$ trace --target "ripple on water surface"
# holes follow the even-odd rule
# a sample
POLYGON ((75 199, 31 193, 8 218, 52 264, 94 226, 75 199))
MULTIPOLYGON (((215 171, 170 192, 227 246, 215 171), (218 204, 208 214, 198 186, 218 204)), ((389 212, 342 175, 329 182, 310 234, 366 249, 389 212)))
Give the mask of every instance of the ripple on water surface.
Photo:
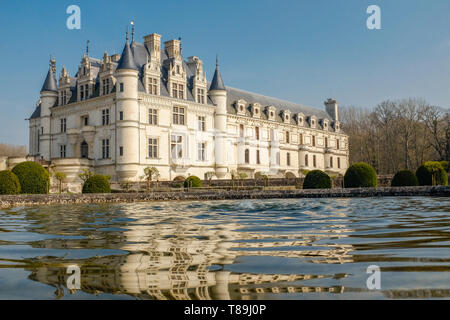
POLYGON ((338 299, 355 298, 383 299, 408 298, 450 298, 450 198, 400 197, 399 198, 305 199, 223 201, 205 202, 166 202, 123 204, 100 204, 60 206, 24 207, 0 211, 0 298, 31 299, 35 298, 54 299, 126 299, 133 298, 156 299, 338 299), (381 268, 381 290, 367 290, 367 268, 372 264, 381 268), (81 289, 67 290, 67 267, 76 265, 81 268, 81 289))

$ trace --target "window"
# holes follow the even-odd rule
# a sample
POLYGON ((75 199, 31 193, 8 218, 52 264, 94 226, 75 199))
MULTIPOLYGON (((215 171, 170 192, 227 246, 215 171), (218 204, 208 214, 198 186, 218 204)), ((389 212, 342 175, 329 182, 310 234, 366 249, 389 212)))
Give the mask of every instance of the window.
POLYGON ((172 86, 172 97, 182 99, 184 99, 184 85, 180 84, 173 83, 172 86))
POLYGON ((119 120, 122 121, 123 121, 123 111, 120 111, 119 114, 119 120))
POLYGON ((89 96, 89 86, 87 83, 85 86, 85 98, 86 100, 89 96))
POLYGON ((292 165, 291 164, 291 160, 289 151, 286 156, 287 167, 288 166, 292 165))
POLYGON ((338 138, 336 141, 336 148, 339 149, 340 149, 340 142, 338 138))
POLYGON ((203 104, 205 103, 205 94, 204 89, 197 89, 197 102, 203 104))
POLYGON ((313 155, 313 166, 315 169, 317 164, 316 161, 316 155, 313 155))
POLYGON ((198 130, 201 131, 206 131, 206 121, 204 116, 199 116, 198 119, 198 130))
POLYGON ((302 145, 303 143, 303 136, 300 132, 299 137, 299 144, 302 145))
POLYGON ((61 91, 61 105, 66 105, 67 103, 67 98, 66 91, 61 91))
POLYGON ((151 94, 156 95, 158 94, 157 87, 158 82, 156 78, 148 78, 148 93, 151 94))
POLYGON ((87 141, 83 141, 81 144, 81 158, 88 158, 89 154, 89 147, 87 143, 85 142, 87 141))
POLYGON ((198 153, 197 160, 200 161, 206 161, 206 143, 198 143, 198 153))
POLYGON ((315 138, 317 137, 313 136, 312 137, 312 146, 314 146, 315 148, 316 144, 316 139, 315 138))
POLYGON ((290 143, 290 133, 288 132, 286 132, 286 143, 290 143))
POLYGON ((152 125, 157 125, 158 123, 158 119, 157 110, 155 109, 149 109, 149 124, 152 125))
POLYGON ((148 141, 148 157, 152 159, 154 159, 158 158, 158 139, 154 138, 149 138, 148 141))
POLYGON ((172 158, 175 159, 182 159, 183 157, 183 137, 180 135, 172 135, 171 138, 171 146, 172 158))
POLYGON ((244 125, 241 124, 239 128, 239 135, 240 137, 244 137, 244 125))
POLYGON ((333 157, 330 157, 330 168, 333 168, 333 157))
POLYGON ((110 143, 109 139, 103 139, 102 142, 102 159, 108 159, 110 156, 110 143))
POLYGON ((173 124, 180 125, 184 125, 185 123, 185 109, 180 107, 174 107, 173 110, 173 124))
POLYGON ((260 140, 260 132, 259 127, 255 127, 255 136, 256 140, 260 140))
POLYGON ((81 85, 80 88, 80 101, 84 100, 84 86, 81 85))
POLYGON ((120 92, 124 92, 124 83, 120 83, 120 92))
POLYGON ((62 118, 61 120, 60 118, 60 131, 61 133, 65 133, 66 131, 66 118, 62 118))
POLYGON ((89 124, 89 118, 88 116, 84 116, 83 118, 82 116, 82 123, 84 126, 88 126, 89 124))
POLYGON ((102 124, 103 126, 111 124, 110 123, 110 113, 109 109, 106 109, 102 110, 102 124))
POLYGON ((66 145, 60 145, 60 158, 66 158, 66 145))
POLYGON ((123 147, 122 145, 119 149, 119 155, 122 156, 123 156, 123 147))
POLYGON ((328 139, 329 138, 325 137, 325 148, 328 148, 328 139))
POLYGON ((337 159, 337 163, 339 170, 341 167, 341 162, 339 156, 337 159))
POLYGON ((262 163, 260 161, 260 150, 256 150, 256 163, 258 164, 262 163))
POLYGON ((246 149, 245 152, 245 164, 249 164, 250 160, 250 158, 249 160, 250 156, 249 149, 246 149))
POLYGON ((109 94, 110 83, 110 79, 103 79, 102 83, 103 85, 103 95, 105 95, 109 94))
POLYGON ((308 167, 309 165, 309 158, 307 153, 305 156, 305 166, 308 167))
POLYGON ((44 133, 44 127, 41 127, 41 135, 45 134, 44 133))

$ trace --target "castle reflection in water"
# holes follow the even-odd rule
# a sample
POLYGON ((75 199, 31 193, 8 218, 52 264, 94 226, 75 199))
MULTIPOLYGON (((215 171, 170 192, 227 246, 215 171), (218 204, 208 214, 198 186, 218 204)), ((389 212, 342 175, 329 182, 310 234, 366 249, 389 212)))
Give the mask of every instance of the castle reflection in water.
MULTIPOLYGON (((301 235, 301 242, 296 234, 280 236, 276 235, 276 241, 271 241, 275 236, 238 231, 243 227, 237 224, 208 225, 205 219, 201 225, 198 220, 186 214, 179 223, 167 217, 136 216, 135 223, 122 224, 120 230, 110 230, 111 237, 92 237, 85 239, 48 239, 37 242, 32 246, 50 249, 105 248, 122 250, 129 253, 122 255, 112 255, 82 259, 73 259, 49 257, 39 257, 27 261, 27 270, 31 271, 30 279, 56 287, 56 296, 63 297, 65 290, 74 294, 75 290, 67 290, 67 268, 73 264, 81 268, 81 291, 92 294, 108 293, 117 294, 126 294, 139 299, 218 300, 228 300, 252 299, 257 295, 308 292, 321 292, 340 293, 345 289, 341 286, 325 287, 314 287, 303 285, 301 281, 324 278, 332 278, 339 279, 346 274, 321 275, 305 274, 254 274, 231 272, 226 270, 227 265, 234 264, 240 256, 265 256, 289 258, 308 258, 315 263, 344 263, 351 262, 351 245, 326 246, 321 250, 297 250, 309 246, 320 236, 316 235, 301 235)), ((56 220, 54 224, 47 221, 47 233, 61 233, 61 226, 56 220)), ((120 209, 127 218, 134 218, 133 208, 128 209, 124 206, 120 209)), ((339 236, 339 232, 335 229, 329 231, 339 236)), ((78 224, 71 215, 73 226, 78 224)))

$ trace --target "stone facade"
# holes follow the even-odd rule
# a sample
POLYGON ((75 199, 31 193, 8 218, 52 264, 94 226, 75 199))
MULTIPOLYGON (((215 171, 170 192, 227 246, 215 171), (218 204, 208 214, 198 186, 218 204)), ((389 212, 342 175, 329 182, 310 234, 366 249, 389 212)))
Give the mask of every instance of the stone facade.
POLYGON ((245 172, 250 179, 257 173, 278 176, 298 177, 303 170, 319 169, 334 175, 343 174, 348 166, 348 137, 340 129, 337 100, 329 99, 325 102, 325 111, 224 86, 218 65, 211 84, 207 82, 202 61, 197 57, 182 58, 181 42, 177 40, 166 41, 162 49, 160 35, 154 34, 144 37, 144 43, 135 42, 134 31, 131 46, 127 40, 122 55, 104 55, 103 59, 91 58, 88 50, 83 56, 76 76, 71 78, 64 66, 56 83, 56 63, 53 58, 35 111, 29 120, 30 136, 30 157, 53 164, 54 170, 67 173, 69 184, 79 184, 78 175, 85 167, 97 173, 110 175, 115 182, 141 180, 146 167, 155 167, 160 171, 160 181, 169 181, 194 175, 203 179, 206 173, 214 172, 216 179, 230 179, 233 172, 245 172))

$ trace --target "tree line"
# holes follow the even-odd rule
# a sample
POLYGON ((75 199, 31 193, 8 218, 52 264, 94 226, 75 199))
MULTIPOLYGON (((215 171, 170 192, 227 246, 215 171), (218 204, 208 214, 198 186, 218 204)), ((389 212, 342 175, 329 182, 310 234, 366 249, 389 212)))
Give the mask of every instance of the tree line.
POLYGON ((344 132, 349 135, 350 163, 363 162, 371 164, 379 174, 393 174, 403 169, 415 170, 427 161, 450 161, 450 110, 431 105, 422 99, 410 98, 396 101, 387 100, 382 102, 372 109, 367 109, 353 106, 343 107, 340 113, 340 119, 344 132))
POLYGON ((23 157, 27 156, 27 147, 25 146, 19 146, 7 144, 1 144, 0 142, 0 158, 1 156, 10 157, 23 157))

